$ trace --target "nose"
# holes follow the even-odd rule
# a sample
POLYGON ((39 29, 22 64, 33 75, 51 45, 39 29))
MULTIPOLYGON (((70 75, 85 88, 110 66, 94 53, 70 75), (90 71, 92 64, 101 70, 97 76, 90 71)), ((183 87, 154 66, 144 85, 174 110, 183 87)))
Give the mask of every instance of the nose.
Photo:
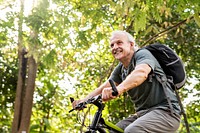
POLYGON ((117 43, 114 43, 112 49, 117 49, 118 47, 117 43))

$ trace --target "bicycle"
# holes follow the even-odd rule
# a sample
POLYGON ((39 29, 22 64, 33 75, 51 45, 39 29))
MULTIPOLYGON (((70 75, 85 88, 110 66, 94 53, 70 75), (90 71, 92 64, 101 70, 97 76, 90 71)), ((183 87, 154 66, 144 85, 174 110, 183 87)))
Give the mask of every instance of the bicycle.
MULTIPOLYGON (((110 131, 114 131, 118 133, 122 133, 124 132, 123 130, 112 123, 108 121, 105 120, 102 116, 102 112, 104 109, 105 105, 102 101, 102 95, 100 95, 102 94, 98 95, 89 99, 85 102, 80 103, 73 109, 69 111, 69 113, 75 110, 79 110, 85 108, 86 108, 87 103, 88 104, 92 104, 96 106, 98 108, 95 114, 91 124, 88 127, 88 131, 84 132, 87 133, 97 133, 97 130, 100 133, 105 133, 109 132, 105 129, 108 129, 110 131)), ((112 80, 109 80, 110 83, 113 90, 112 94, 113 96, 117 96, 118 94, 118 92, 114 83, 112 80)), ((70 98, 71 102, 72 102, 75 100, 72 98, 70 98)))

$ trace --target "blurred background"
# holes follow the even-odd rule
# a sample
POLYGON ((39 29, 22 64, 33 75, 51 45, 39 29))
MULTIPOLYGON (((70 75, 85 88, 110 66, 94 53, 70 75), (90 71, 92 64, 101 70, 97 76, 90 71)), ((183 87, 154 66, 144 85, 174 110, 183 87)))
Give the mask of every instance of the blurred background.
MULTIPOLYGON (((187 83, 179 92, 182 101, 187 115, 191 132, 194 133, 200 132, 200 53, 200 0, 106 0, 5 0, 0 0, 0 106, 0 132, 5 133, 10 132, 14 133, 23 131, 30 132, 39 132, 44 133, 61 132, 80 133, 86 130, 85 125, 91 122, 91 117, 95 110, 94 106, 79 113, 74 112, 72 113, 67 112, 72 108, 69 98, 70 96, 76 99, 84 97, 108 78, 111 72, 118 62, 112 57, 109 47, 109 41, 110 33, 115 30, 124 30, 132 34, 135 38, 138 45, 143 46, 158 42, 168 45, 181 57, 185 65, 187 76, 187 83)), ((130 99, 125 94, 119 98, 106 103, 106 108, 103 114, 110 121, 114 123, 134 112, 130 99), (116 101, 118 106, 116 107, 116 101)), ((186 132, 183 118, 178 132, 182 133, 186 132)))

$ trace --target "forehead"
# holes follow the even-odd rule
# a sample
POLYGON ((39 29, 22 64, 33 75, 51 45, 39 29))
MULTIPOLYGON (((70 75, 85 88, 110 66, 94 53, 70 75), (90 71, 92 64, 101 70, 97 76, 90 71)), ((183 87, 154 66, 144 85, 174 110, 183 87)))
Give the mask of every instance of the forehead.
POLYGON ((116 33, 112 34, 112 36, 110 38, 110 42, 117 41, 118 40, 122 40, 123 41, 128 40, 128 38, 125 33, 116 33))

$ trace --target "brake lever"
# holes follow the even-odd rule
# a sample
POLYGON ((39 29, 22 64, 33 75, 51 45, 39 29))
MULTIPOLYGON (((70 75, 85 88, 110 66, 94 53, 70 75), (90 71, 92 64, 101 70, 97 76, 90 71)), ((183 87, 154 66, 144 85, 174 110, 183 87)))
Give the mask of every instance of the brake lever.
MULTIPOLYGON (((87 103, 83 102, 81 103, 80 103, 74 108, 69 111, 69 113, 75 110, 81 110, 87 107, 86 106, 85 104, 87 103)), ((70 97, 71 104, 72 102, 73 104, 74 98, 70 97)))
MULTIPOLYGON (((70 102, 73 103, 74 99, 75 98, 70 97, 70 102)), ((76 109, 72 109, 68 112, 70 113, 76 109)))
POLYGON ((76 109, 72 109, 68 112, 70 113, 76 109))
POLYGON ((73 104, 74 98, 70 97, 71 104, 72 102, 73 104))
POLYGON ((103 94, 99 94, 99 95, 93 97, 87 100, 86 103, 89 104, 93 103, 98 100, 101 99, 102 95, 103 94))
MULTIPOLYGON (((98 95, 89 99, 85 102, 79 103, 75 108, 70 110, 69 113, 75 110, 81 110, 88 107, 86 107, 86 104, 90 104, 93 103, 98 100, 102 98, 100 97, 103 95, 99 94, 101 95, 98 95)), ((70 97, 70 100, 72 104, 74 100, 74 98, 70 97)))

